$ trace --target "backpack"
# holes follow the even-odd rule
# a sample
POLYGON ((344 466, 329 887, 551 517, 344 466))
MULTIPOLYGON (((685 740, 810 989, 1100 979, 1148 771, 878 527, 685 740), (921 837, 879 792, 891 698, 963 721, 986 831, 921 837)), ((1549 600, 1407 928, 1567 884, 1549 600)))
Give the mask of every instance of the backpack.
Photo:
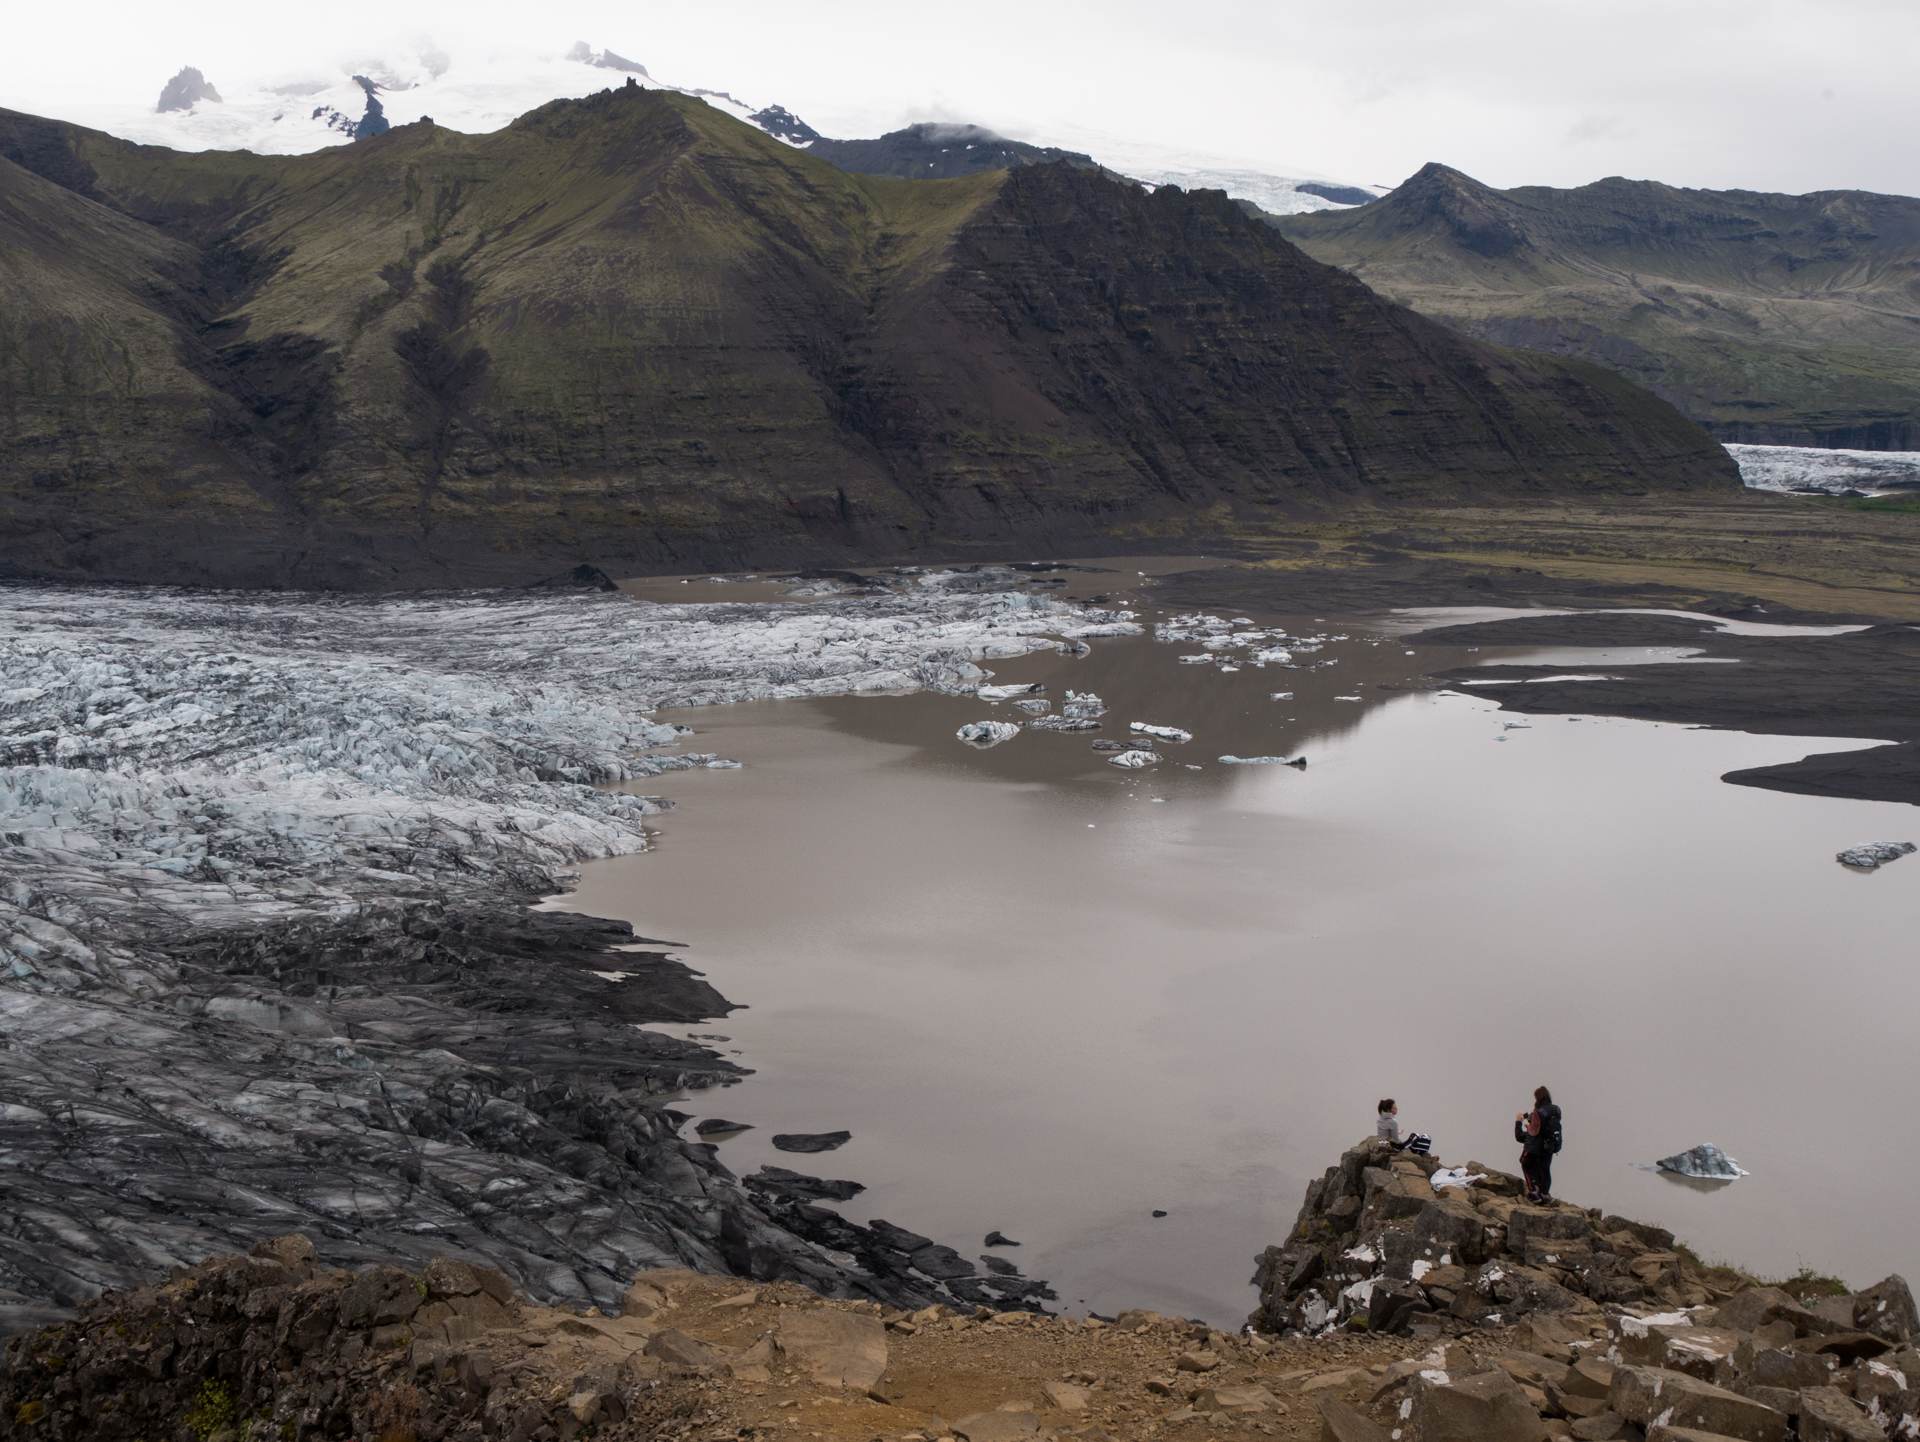
POLYGON ((1563 1143, 1563 1132, 1561 1118, 1557 1111, 1551 1117, 1543 1119, 1545 1123, 1544 1149, 1548 1155, 1560 1153, 1563 1143))
POLYGON ((1428 1134, 1412 1133, 1409 1138, 1405 1149, 1412 1154, 1420 1156, 1427 1156, 1431 1153, 1432 1139, 1428 1134))

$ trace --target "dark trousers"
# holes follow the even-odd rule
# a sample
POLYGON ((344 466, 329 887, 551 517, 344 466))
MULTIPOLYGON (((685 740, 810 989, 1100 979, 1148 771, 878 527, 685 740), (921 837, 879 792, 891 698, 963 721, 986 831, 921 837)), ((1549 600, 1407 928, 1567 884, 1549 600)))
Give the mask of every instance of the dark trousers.
POLYGON ((1524 1153, 1522 1160, 1523 1173, 1531 1189, 1541 1195, 1551 1195, 1551 1172, 1552 1156, 1548 1153, 1524 1153))

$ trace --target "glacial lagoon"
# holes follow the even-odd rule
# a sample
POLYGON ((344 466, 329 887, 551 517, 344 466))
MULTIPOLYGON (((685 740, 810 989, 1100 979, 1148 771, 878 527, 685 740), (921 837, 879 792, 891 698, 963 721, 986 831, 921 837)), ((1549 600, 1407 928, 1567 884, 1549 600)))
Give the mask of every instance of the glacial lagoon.
MULTIPOLYGON (((660 1029, 705 1038, 755 1072, 740 1086, 683 1097, 681 1110, 752 1123, 718 1152, 741 1175, 767 1162, 866 1184, 844 1215, 891 1220, 976 1255, 992 1229, 1024 1244, 1008 1255, 1076 1312, 1143 1306, 1234 1324, 1251 1308, 1253 1256, 1290 1229, 1307 1180, 1372 1125, 1375 1100, 1389 1094, 1445 1160, 1515 1169, 1512 1116, 1545 1081, 1568 1115, 1555 1191, 1671 1227, 1702 1254, 1784 1276, 1805 1265, 1861 1283, 1920 1266, 1906 1218, 1920 1163, 1888 1133, 1920 1073, 1910 1037, 1920 986, 1912 961, 1920 857, 1865 876, 1834 864, 1836 850, 1918 831, 1907 806, 1792 796, 1721 783, 1721 773, 1869 742, 1751 735, 1621 720, 1503 715, 1492 687, 1437 691, 1419 678, 1449 665, 1550 658, 1547 652, 1408 645, 1420 619, 1250 618, 1293 634, 1335 636, 1288 666, 1181 664, 1193 644, 1098 638, 1084 657, 1043 653, 988 663, 995 683, 1041 682, 1056 714, 1068 690, 1097 692, 1110 706, 1097 733, 1033 731, 984 750, 954 739, 962 723, 1028 719, 1012 705, 924 691, 664 709, 654 718, 695 727, 685 747, 740 760, 742 770, 686 772, 631 785, 675 800, 648 852, 585 864, 578 889, 548 904, 632 921, 639 934, 665 939, 741 1009, 719 1022, 660 1029), (1139 721, 1191 730, 1154 768, 1123 772, 1089 747, 1139 721), (1752 1174, 1731 1185, 1680 1182, 1638 1168, 1701 1141, 1716 1143, 1752 1174), (797 1158, 770 1146, 775 1132, 852 1131, 839 1151, 797 1158), (1307 767, 1221 765, 1226 755, 1306 757, 1307 767)), ((1553 650, 1569 671, 1680 659, 1553 650)), ((1168 619, 1139 598, 1142 623, 1168 619)))

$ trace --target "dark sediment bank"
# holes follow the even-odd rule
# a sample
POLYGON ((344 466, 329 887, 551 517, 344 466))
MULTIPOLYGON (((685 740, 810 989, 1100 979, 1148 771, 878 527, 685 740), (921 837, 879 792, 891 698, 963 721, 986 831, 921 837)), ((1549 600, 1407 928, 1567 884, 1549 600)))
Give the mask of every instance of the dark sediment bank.
MULTIPOLYGON (((1438 678, 1451 682, 1504 680, 1515 684, 1475 688, 1512 712, 1601 714, 1780 735, 1857 736, 1896 744, 1840 753, 1817 753, 1798 762, 1726 773, 1729 782, 1799 793, 1920 804, 1920 629, 1906 625, 1878 625, 1833 637, 1729 635, 1706 622, 1648 615, 1602 615, 1521 618, 1429 630, 1410 639, 1432 644, 1697 647, 1712 661, 1612 668, 1607 680, 1574 682, 1545 680, 1566 667, 1484 666, 1441 672, 1438 678)), ((1748 612, 1743 618, 1779 624, 1808 618, 1748 612)))
POLYGON ((724 1015, 733 1006, 688 967, 657 952, 614 951, 637 942, 626 923, 531 910, 508 900, 400 904, 354 917, 188 937, 160 945, 169 984, 158 999, 8 992, 0 1080, 9 1104, 0 1120, 0 1331, 42 1324, 104 1289, 133 1287, 157 1267, 189 1264, 298 1227, 334 1266, 484 1257, 531 1298, 615 1306, 636 1266, 668 1266, 799 1282, 822 1294, 924 1307, 932 1302, 1016 1304, 1045 1285, 994 1277, 990 1296, 969 1269, 930 1278, 879 1233, 797 1200, 763 1198, 741 1186, 708 1143, 684 1140, 666 1094, 736 1082, 745 1071, 704 1047, 635 1025, 724 1015))
POLYGON ((1852 736, 1894 743, 1860 751, 1815 754, 1795 763, 1729 772, 1729 782, 1805 794, 1920 804, 1920 628, 1853 614, 1799 611, 1751 594, 1551 577, 1519 568, 1473 570, 1450 562, 1392 557, 1356 570, 1234 568, 1177 574, 1153 592, 1154 602, 1171 606, 1233 608, 1282 614, 1361 613, 1430 606, 1667 608, 1772 625, 1863 625, 1867 629, 1838 636, 1761 636, 1728 634, 1709 621, 1601 609, 1595 614, 1529 616, 1429 629, 1406 639, 1432 645, 1698 648, 1707 662, 1621 667, 1605 681, 1547 681, 1568 667, 1484 666, 1437 672, 1437 683, 1502 680, 1516 684, 1474 688, 1509 711, 1531 714, 1599 714, 1783 735, 1852 736))

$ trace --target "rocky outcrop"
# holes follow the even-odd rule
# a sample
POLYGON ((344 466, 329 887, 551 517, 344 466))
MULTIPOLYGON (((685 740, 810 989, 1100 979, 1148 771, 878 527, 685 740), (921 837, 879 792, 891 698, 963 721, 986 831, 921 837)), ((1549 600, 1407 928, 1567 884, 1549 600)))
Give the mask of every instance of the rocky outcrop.
POLYGON ((1543 1435, 1603 1439, 1857 1439, 1920 1436, 1920 1318, 1906 1282, 1897 1275, 1849 1296, 1798 1297, 1725 1268, 1705 1269, 1663 1229, 1567 1204, 1528 1205, 1519 1179, 1471 1163, 1455 1172, 1368 1141, 1346 1152, 1308 1191, 1292 1238, 1259 1258, 1260 1305, 1250 1324, 1282 1334, 1412 1333, 1440 1343, 1429 1356, 1386 1370, 1371 1397, 1373 1418, 1334 1402, 1326 1408, 1327 1435, 1339 1442, 1377 1442, 1387 1421, 1422 1442, 1539 1442, 1543 1435), (1475 1355, 1446 1339, 1494 1331, 1510 1341, 1507 1351, 1475 1355))
POLYGON ((805 147, 845 171, 923 180, 951 178, 1023 165, 1063 162, 1085 169, 1099 168, 1090 156, 1053 147, 1041 147, 1009 139, 979 125, 929 122, 915 124, 873 139, 838 140, 815 136, 805 147))
POLYGON ((191 110, 194 105, 203 101, 217 104, 222 103, 222 98, 214 87, 195 66, 184 67, 163 87, 156 108, 159 113, 191 110))
POLYGON ((1290 1240, 1263 1253, 1257 1280, 1262 1302, 1252 1321, 1265 1329, 1315 1331, 1352 1322, 1373 1327, 1437 1326, 1439 1315, 1498 1325, 1536 1312, 1598 1314, 1603 1304, 1705 1305, 1725 1293, 1673 1250, 1673 1236, 1660 1228, 1591 1213, 1570 1203, 1528 1204, 1522 1180, 1470 1161, 1464 1170, 1474 1183, 1433 1187, 1428 1178, 1451 1174, 1433 1157, 1417 1157, 1370 1142, 1352 1149, 1310 1187, 1290 1240))

